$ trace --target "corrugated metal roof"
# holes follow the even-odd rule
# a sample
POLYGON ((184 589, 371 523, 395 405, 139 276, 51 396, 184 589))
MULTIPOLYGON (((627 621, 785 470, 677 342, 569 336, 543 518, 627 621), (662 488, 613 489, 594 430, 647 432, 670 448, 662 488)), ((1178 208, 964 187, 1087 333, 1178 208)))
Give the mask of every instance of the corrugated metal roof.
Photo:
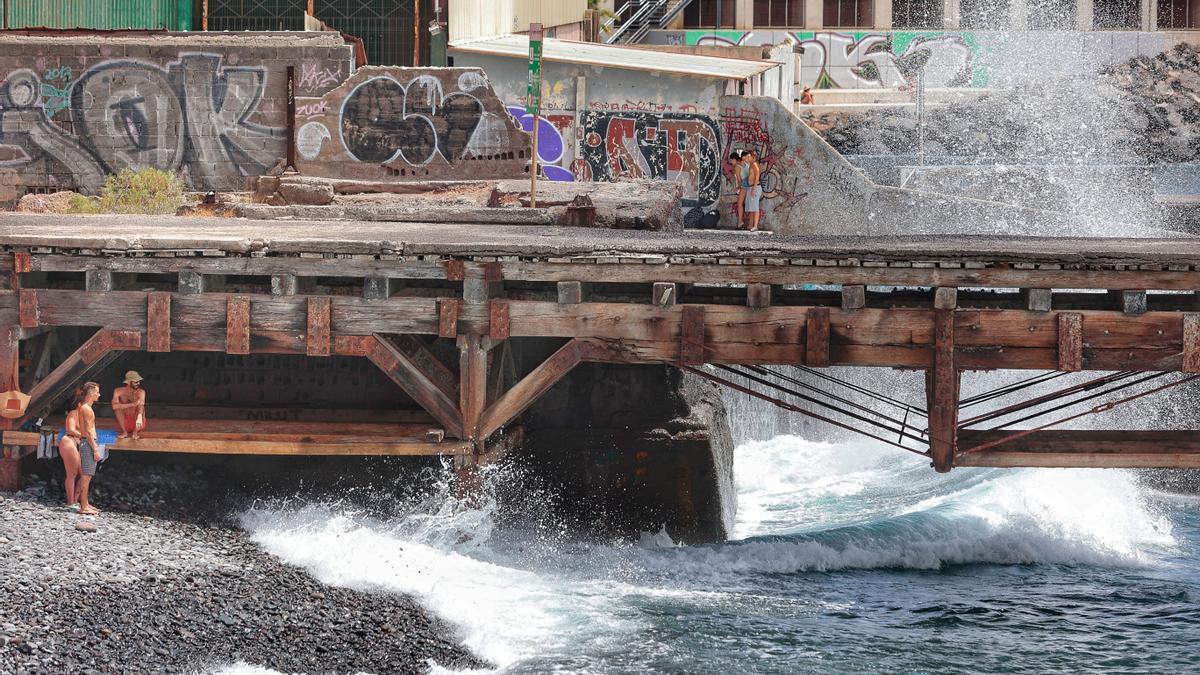
MULTIPOLYGON (((543 61, 585 64, 616 68, 684 74, 726 79, 745 79, 779 66, 778 62, 717 57, 672 53, 648 49, 637 49, 596 43, 546 39, 543 45, 543 61)), ((450 53, 466 52, 527 59, 529 50, 527 35, 508 35, 499 37, 457 41, 450 44, 450 53)))

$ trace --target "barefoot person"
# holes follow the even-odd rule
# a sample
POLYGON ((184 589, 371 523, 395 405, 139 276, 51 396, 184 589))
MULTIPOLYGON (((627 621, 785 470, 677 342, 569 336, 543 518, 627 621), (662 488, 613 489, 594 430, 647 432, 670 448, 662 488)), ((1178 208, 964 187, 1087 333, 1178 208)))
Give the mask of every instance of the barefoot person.
POLYGON ((758 232, 760 212, 760 204, 762 195, 761 176, 761 168, 758 162, 757 151, 752 149, 743 156, 743 165, 747 170, 747 192, 745 200, 745 210, 749 218, 749 225, 747 229, 752 232, 758 232))
POLYGON ((735 207, 735 212, 738 224, 736 228, 740 229, 743 225, 744 217, 744 211, 743 207, 745 198, 745 192, 743 174, 741 166, 742 153, 736 150, 729 155, 728 159, 732 176, 737 185, 737 197, 735 207))
POLYGON ((100 386, 94 382, 88 382, 76 393, 77 406, 75 410, 78 417, 78 427, 81 434, 81 439, 78 444, 82 475, 78 492, 80 504, 80 513, 86 515, 96 515, 101 512, 89 503, 90 484, 96 472, 97 467, 102 458, 97 438, 95 413, 92 406, 100 397, 100 386))
POLYGON ((81 438, 79 423, 78 406, 81 400, 75 400, 70 411, 66 417, 64 434, 58 443, 59 454, 62 459, 66 474, 64 484, 66 495, 66 506, 79 508, 79 486, 81 479, 81 459, 79 451, 79 445, 81 438))
POLYGON ((133 370, 126 372, 124 386, 115 389, 112 398, 112 407, 114 411, 119 432, 118 439, 130 438, 138 439, 140 432, 146 427, 145 404, 145 392, 141 387, 142 376, 133 370))

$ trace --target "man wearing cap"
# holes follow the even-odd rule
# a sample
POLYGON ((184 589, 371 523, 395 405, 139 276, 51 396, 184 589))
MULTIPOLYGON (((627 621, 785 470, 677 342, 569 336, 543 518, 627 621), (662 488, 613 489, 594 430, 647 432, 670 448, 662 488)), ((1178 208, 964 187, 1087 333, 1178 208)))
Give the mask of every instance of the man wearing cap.
POLYGON ((145 404, 145 392, 141 387, 142 377, 135 371, 131 370, 126 373, 123 386, 115 390, 112 399, 112 407, 114 411, 119 431, 118 439, 132 438, 138 440, 140 432, 146 427, 145 404))

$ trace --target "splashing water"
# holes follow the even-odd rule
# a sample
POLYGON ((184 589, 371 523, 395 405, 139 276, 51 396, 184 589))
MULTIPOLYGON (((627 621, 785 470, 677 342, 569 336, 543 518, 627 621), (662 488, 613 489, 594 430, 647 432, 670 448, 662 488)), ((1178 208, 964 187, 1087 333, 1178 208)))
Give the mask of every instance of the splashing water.
MULTIPOLYGON (((733 541, 720 545, 676 547, 661 533, 648 533, 638 544, 569 542, 540 526, 500 525, 495 499, 471 509, 452 499, 448 483, 398 517, 376 519, 345 505, 255 509, 243 515, 243 525, 266 550, 315 574, 324 583, 413 595, 459 630, 462 641, 504 672, 612 672, 632 669, 701 672, 777 672, 822 669, 1010 669, 1036 671, 1070 666, 1132 668, 1154 664, 1197 665, 1190 644, 1200 606, 1200 570, 1192 559, 1200 536, 1194 505, 1166 502, 1142 491, 1130 472, 1073 470, 959 470, 945 476, 932 473, 922 459, 861 442, 816 443, 784 435, 738 447, 735 468, 740 509, 733 541), (904 645, 947 632, 914 652, 904 645), (1120 633, 1119 641, 1086 637, 1120 633), (1010 656, 1019 648, 1024 658, 1015 665, 1010 656)), ((496 471, 489 485, 511 485, 521 477, 496 471)))

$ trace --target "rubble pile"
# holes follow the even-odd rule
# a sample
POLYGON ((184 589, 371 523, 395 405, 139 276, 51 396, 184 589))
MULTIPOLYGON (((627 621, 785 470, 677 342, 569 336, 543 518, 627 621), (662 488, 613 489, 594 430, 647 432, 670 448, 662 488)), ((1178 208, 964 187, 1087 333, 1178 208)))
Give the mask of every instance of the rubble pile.
POLYGON ((1200 50, 1195 45, 1183 43, 1153 58, 1140 56, 1105 70, 1101 75, 1103 89, 1121 116, 1121 127, 1137 148, 1138 154, 1153 163, 1195 162, 1200 150, 1200 50))

